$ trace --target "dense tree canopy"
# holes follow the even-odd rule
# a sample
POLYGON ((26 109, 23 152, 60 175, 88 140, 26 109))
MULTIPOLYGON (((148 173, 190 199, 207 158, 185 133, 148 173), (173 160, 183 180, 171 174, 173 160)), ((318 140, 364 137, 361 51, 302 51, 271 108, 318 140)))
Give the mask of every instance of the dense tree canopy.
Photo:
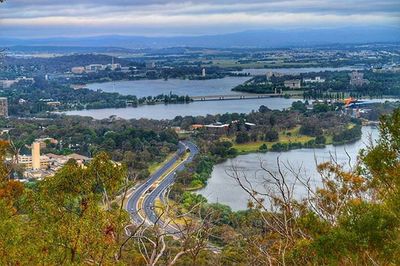
MULTIPOLYGON (((353 265, 399 265, 400 239, 399 198, 400 111, 396 110, 392 115, 383 116, 381 123, 381 136, 377 144, 370 147, 362 153, 361 162, 352 170, 347 170, 334 162, 327 162, 318 166, 322 183, 316 188, 309 185, 307 177, 294 177, 311 192, 301 202, 292 197, 293 192, 288 185, 288 176, 284 174, 272 174, 265 169, 271 188, 265 195, 256 190, 248 190, 251 200, 247 211, 234 212, 228 207, 217 204, 208 204, 204 198, 181 190, 176 190, 175 199, 181 202, 182 211, 197 207, 201 218, 214 217, 209 223, 212 232, 208 240, 221 246, 221 253, 215 254, 203 251, 191 258, 190 252, 173 262, 179 265, 186 265, 195 259, 197 265, 323 265, 330 264, 353 265), (272 205, 267 206, 263 203, 266 196, 272 205)), ((99 152, 92 162, 84 168, 79 167, 74 161, 70 161, 56 174, 33 186, 26 186, 11 179, 11 165, 0 163, 0 264, 9 265, 44 264, 71 265, 94 264, 119 264, 124 265, 145 264, 139 250, 132 244, 125 245, 125 226, 129 224, 128 214, 111 200, 126 182, 126 167, 114 164, 105 153, 99 152)), ((196 186, 196 182, 204 182, 211 170, 215 159, 230 156, 232 143, 228 142, 218 142, 209 150, 213 157, 200 157, 184 172, 177 177, 179 184, 196 186)), ((0 145, 0 158, 3 163, 6 155, 12 153, 8 142, 2 141, 0 145)), ((174 241, 166 240, 168 251, 176 255, 181 241, 174 241)), ((171 256, 160 257, 160 263, 171 261, 171 256)), ((159 137, 166 139, 171 137, 166 133, 159 137)), ((236 178, 240 183, 240 175, 236 178)))

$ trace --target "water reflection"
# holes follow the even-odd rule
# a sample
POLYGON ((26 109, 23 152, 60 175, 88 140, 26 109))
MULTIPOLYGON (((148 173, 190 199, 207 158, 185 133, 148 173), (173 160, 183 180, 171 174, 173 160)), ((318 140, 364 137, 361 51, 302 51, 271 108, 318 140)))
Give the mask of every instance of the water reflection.
POLYGON ((156 80, 143 80, 121 81, 87 84, 88 89, 96 90, 100 89, 106 92, 116 92, 125 95, 136 95, 138 98, 150 96, 156 96, 161 94, 165 94, 167 95, 171 93, 182 96, 188 95, 193 96, 221 95, 232 94, 237 94, 238 92, 231 91, 231 89, 251 78, 251 77, 227 77, 219 79, 199 80, 192 80, 174 79, 164 80, 160 79, 156 80))
MULTIPOLYGON (((206 187, 198 192, 207 198, 209 202, 218 202, 228 205, 234 210, 239 210, 246 209, 248 200, 248 195, 241 189, 230 175, 234 174, 233 168, 238 169, 239 175, 245 175, 254 187, 262 190, 265 185, 268 190, 268 185, 265 181, 265 177, 271 178, 263 171, 260 171, 260 162, 271 172, 277 172, 277 156, 282 163, 283 171, 292 176, 287 168, 292 168, 299 172, 304 177, 310 177, 312 184, 318 185, 320 180, 316 170, 316 164, 330 160, 331 156, 339 162, 347 167, 356 163, 360 149, 364 148, 370 143, 370 139, 376 139, 379 133, 377 127, 363 127, 363 132, 362 139, 354 143, 341 146, 334 146, 330 145, 323 149, 300 149, 282 153, 274 152, 268 152, 264 154, 257 153, 255 154, 242 155, 215 166, 211 176, 206 187)), ((306 191, 300 184, 296 184, 296 195, 299 197, 305 195, 306 191)), ((290 182, 293 183, 293 177, 290 182)))
POLYGON ((266 98, 262 99, 253 99, 237 100, 217 101, 195 102, 188 104, 174 104, 166 105, 162 104, 152 105, 145 105, 134 108, 118 108, 96 109, 64 112, 68 115, 88 116, 99 119, 109 118, 112 114, 125 119, 138 119, 142 118, 155 119, 172 119, 178 116, 203 116, 210 114, 239 113, 249 113, 254 110, 258 110, 261 105, 264 105, 271 109, 281 110, 285 108, 289 108, 295 99, 274 98, 266 98))

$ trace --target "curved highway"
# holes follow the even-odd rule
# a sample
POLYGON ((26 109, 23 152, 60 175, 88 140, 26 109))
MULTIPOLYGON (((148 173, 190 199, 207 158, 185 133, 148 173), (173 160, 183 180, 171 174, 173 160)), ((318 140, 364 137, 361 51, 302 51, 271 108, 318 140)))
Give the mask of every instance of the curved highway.
POLYGON ((175 173, 184 169, 186 163, 191 162, 196 154, 198 153, 198 149, 196 145, 188 141, 181 141, 179 144, 178 150, 171 160, 165 164, 152 175, 150 177, 147 181, 138 187, 128 198, 126 207, 134 222, 138 224, 144 222, 153 224, 157 222, 157 216, 154 210, 154 202, 174 181, 175 173), (180 162, 179 162, 186 149, 190 152, 189 157, 180 162), (155 183, 156 185, 152 191, 148 192, 150 188, 152 188, 155 183), (157 183, 163 176, 163 180, 157 183), (177 166, 176 163, 179 163, 177 166))

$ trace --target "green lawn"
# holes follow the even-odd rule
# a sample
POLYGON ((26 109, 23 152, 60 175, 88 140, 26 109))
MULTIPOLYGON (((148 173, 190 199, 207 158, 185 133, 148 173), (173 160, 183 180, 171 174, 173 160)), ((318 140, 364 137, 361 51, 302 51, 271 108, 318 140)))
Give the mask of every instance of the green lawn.
MULTIPOLYGON (((307 136, 303 135, 299 133, 300 126, 293 128, 294 129, 279 132, 279 141, 271 142, 261 141, 251 142, 240 144, 236 144, 234 137, 222 137, 221 140, 233 142, 233 147, 240 153, 245 153, 258 152, 261 145, 266 144, 270 150, 273 144, 280 143, 300 143, 304 144, 311 140, 315 139, 315 137, 307 136)), ((325 135, 326 140, 326 144, 328 145, 333 143, 333 135, 325 135)), ((349 123, 347 126, 348 130, 356 126, 354 123, 349 123)))
POLYGON ((231 141, 234 144, 233 147, 238 150, 239 153, 244 153, 257 152, 262 144, 266 144, 269 150, 273 144, 280 143, 285 143, 296 142, 305 143, 315 138, 313 137, 302 135, 299 132, 300 127, 298 126, 293 129, 285 131, 280 132, 279 135, 279 141, 271 142, 262 141, 250 142, 242 144, 238 144, 234 142, 234 139, 225 138, 223 139, 231 141), (290 133, 289 135, 287 134, 290 133))

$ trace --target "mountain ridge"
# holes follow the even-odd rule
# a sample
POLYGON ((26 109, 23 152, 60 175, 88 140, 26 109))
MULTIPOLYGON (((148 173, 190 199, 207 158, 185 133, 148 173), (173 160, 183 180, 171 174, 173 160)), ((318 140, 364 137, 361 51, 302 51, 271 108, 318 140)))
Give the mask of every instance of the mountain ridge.
POLYGON ((320 45, 341 44, 373 43, 386 42, 400 42, 400 27, 349 27, 347 28, 309 29, 275 30, 270 29, 266 30, 255 30, 215 35, 183 36, 154 37, 130 35, 107 35, 84 37, 62 37, 40 38, 18 38, 0 37, 0 46, 6 47, 15 46, 69 46, 92 47, 118 47, 131 49, 134 48, 158 48, 181 47, 222 48, 270 48, 303 47, 320 45))

